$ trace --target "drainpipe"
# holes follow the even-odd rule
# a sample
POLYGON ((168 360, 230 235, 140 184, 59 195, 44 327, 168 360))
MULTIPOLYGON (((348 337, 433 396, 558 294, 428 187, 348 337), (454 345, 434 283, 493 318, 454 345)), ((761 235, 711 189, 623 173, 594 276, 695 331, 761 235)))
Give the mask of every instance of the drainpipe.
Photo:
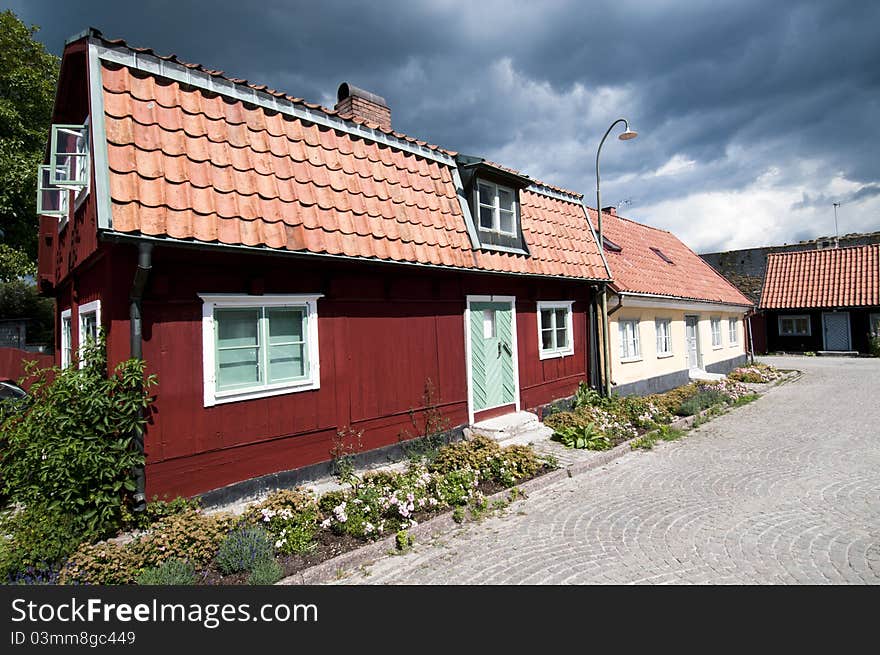
MULTIPOLYGON (((143 360, 142 317, 142 309, 141 302, 152 265, 152 244, 141 242, 138 246, 138 262, 132 284, 130 295, 130 358, 143 360)), ((134 468, 134 474, 136 487, 134 495, 134 512, 141 512, 146 509, 145 478, 145 468, 143 464, 134 468)), ((144 439, 143 428, 136 428, 133 436, 135 445, 140 453, 144 454, 144 439)))
POLYGON ((592 292, 589 304, 588 332, 589 336, 590 347, 586 356, 589 360, 587 369, 588 377, 591 386, 597 390, 601 390, 601 380, 599 376, 599 344, 597 296, 596 292, 592 292))
POLYGON ((753 366, 755 362, 755 354, 753 340, 753 334, 751 318, 755 314, 751 311, 746 314, 746 321, 748 329, 749 337, 749 347, 750 361, 753 366))

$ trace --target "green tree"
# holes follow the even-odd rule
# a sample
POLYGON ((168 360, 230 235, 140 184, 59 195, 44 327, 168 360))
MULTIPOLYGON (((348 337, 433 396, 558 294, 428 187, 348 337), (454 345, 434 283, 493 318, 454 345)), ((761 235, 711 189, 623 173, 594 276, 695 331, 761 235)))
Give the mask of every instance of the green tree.
POLYGON ((51 119, 60 59, 45 50, 44 46, 33 38, 39 27, 28 27, 9 9, 0 14, 0 238, 11 248, 23 253, 32 261, 36 260, 37 240, 36 193, 37 167, 42 163, 51 119))

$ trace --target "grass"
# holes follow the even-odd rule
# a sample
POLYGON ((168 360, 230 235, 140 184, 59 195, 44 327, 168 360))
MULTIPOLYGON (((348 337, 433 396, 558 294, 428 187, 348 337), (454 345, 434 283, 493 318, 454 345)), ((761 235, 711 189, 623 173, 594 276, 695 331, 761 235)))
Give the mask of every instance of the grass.
POLYGON ((732 403, 732 407, 740 407, 748 404, 756 400, 760 396, 757 394, 748 394, 738 398, 737 400, 732 403))

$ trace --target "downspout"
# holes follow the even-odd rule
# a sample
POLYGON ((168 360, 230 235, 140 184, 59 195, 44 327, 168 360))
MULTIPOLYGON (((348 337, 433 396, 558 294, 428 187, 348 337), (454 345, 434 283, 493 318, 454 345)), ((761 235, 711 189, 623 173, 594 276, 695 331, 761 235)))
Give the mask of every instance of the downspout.
POLYGON ((753 340, 753 335, 752 324, 751 319, 754 314, 753 311, 749 311, 746 315, 746 319, 749 336, 749 346, 750 362, 753 366, 755 362, 755 354, 753 340))
MULTIPOLYGON (((130 295, 130 358, 143 360, 142 315, 142 301, 143 295, 152 265, 152 243, 142 242, 138 244, 138 261, 132 284, 130 295)), ((142 512, 146 509, 145 476, 145 466, 141 464, 134 468, 135 483, 136 487, 134 494, 134 512, 142 512)), ((137 427, 133 435, 135 445, 140 454, 144 455, 144 439, 143 428, 137 427)))
MULTIPOLYGON (((610 325, 607 319, 623 307, 623 297, 619 292, 617 295, 618 301, 616 306, 610 310, 607 310, 607 305, 604 310, 606 335, 605 338, 607 346, 605 351, 608 357, 608 361, 606 369, 607 373, 608 389, 610 389, 612 373, 612 370, 610 358, 610 325)), ((603 292, 603 304, 605 301, 605 295, 603 292)), ((611 395, 610 390, 607 395, 611 395)))
POLYGON ((597 390, 601 390, 601 381, 599 375, 599 338, 597 318, 598 311, 597 306, 598 303, 597 292, 595 290, 590 294, 588 328, 590 347, 586 355, 589 359, 587 371, 590 386, 597 390))

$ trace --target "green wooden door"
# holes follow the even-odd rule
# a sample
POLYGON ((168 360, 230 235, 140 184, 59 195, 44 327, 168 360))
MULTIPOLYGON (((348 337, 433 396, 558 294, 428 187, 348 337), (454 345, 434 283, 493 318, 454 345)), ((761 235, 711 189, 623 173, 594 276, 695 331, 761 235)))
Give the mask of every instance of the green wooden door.
POLYGON ((470 306, 471 358, 471 373, 473 404, 474 412, 515 402, 514 368, 512 322, 512 304, 505 302, 472 302, 470 306))

